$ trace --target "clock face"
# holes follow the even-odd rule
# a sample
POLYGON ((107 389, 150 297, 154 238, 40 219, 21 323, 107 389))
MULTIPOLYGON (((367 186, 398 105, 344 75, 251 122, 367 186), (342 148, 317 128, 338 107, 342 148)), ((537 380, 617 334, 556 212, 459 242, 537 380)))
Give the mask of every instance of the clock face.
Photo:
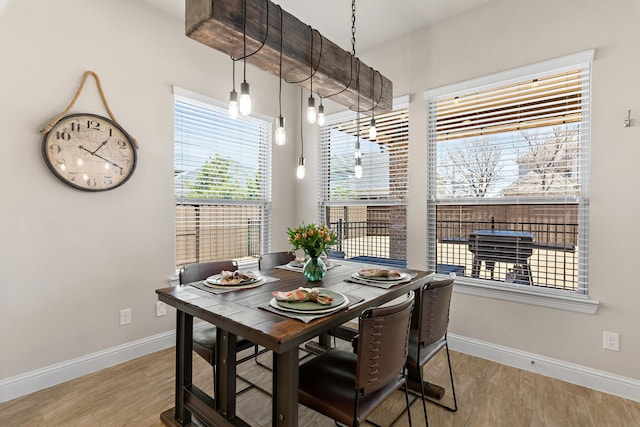
POLYGON ((131 176, 135 169, 137 157, 135 148, 129 135, 116 123, 104 117, 92 114, 76 114, 66 116, 56 123, 50 131, 44 137, 42 150, 45 162, 54 175, 70 186, 85 191, 106 191, 117 187, 125 183, 131 176))

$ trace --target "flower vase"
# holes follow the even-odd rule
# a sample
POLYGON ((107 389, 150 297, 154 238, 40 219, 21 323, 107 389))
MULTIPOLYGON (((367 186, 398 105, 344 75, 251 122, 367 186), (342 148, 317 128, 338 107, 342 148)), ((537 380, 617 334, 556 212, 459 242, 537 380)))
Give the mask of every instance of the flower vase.
POLYGON ((327 268, 324 262, 318 257, 310 257, 305 264, 303 270, 304 275, 308 281, 312 282, 321 280, 325 275, 327 271, 327 268))

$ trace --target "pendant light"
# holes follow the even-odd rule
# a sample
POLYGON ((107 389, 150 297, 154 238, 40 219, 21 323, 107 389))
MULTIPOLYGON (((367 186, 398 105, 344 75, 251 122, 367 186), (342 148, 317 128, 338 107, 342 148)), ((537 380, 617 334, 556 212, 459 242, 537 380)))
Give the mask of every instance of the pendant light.
POLYGON ((324 111, 324 107, 322 103, 322 98, 323 97, 319 96, 320 102, 320 106, 319 104, 318 111, 317 122, 318 126, 324 126, 326 122, 326 119, 324 111))
MULTIPOLYGON (((363 173, 362 168, 362 163, 360 145, 360 103, 359 80, 359 75, 356 80, 357 100, 356 123, 356 135, 357 137, 356 142, 356 146, 354 155, 355 159, 355 165, 354 170, 355 174, 355 178, 360 179, 363 173)), ((358 76, 359 74, 359 61, 358 63, 358 76)))
POLYGON ((315 99, 313 96, 313 73, 314 75, 313 66, 313 47, 314 31, 310 26, 311 32, 311 36, 310 59, 310 96, 308 100, 307 117, 307 122, 310 124, 315 124, 317 120, 317 113, 315 105, 315 99))
POLYGON ((301 154, 298 160, 298 164, 297 168, 296 173, 297 178, 301 180, 305 178, 305 162, 304 153, 303 130, 303 123, 302 119, 303 103, 303 89, 301 86, 300 93, 300 104, 301 110, 300 125, 301 147, 301 154))
POLYGON ((238 94, 235 89, 235 59, 231 57, 233 66, 232 76, 233 80, 233 88, 230 93, 229 108, 229 114, 230 118, 235 119, 238 117, 239 109, 238 98, 238 94))
POLYGON ((247 7, 246 0, 244 0, 243 5, 244 14, 243 25, 243 58, 244 70, 243 81, 241 84, 241 90, 239 102, 239 111, 243 116, 247 116, 251 114, 251 106, 250 89, 249 84, 246 80, 246 29, 247 11, 247 7))
POLYGON ((282 115, 282 64, 283 42, 283 25, 282 8, 278 5, 279 10, 280 14, 280 47, 279 70, 279 115, 276 120, 275 137, 275 143, 280 146, 285 145, 286 141, 285 119, 282 115))
POLYGON ((369 130, 369 141, 375 141, 377 137, 377 133, 376 124, 374 113, 375 108, 374 103, 374 89, 375 73, 372 68, 372 74, 371 85, 372 89, 371 98, 372 105, 371 112, 371 118, 369 130))
POLYGON ((355 178, 360 179, 363 173, 362 168, 362 163, 360 145, 360 86, 359 82, 360 70, 360 61, 356 57, 355 20, 355 0, 352 0, 352 41, 352 58, 357 59, 356 65, 356 86, 357 98, 356 121, 356 143, 354 155, 355 159, 354 172, 355 178))

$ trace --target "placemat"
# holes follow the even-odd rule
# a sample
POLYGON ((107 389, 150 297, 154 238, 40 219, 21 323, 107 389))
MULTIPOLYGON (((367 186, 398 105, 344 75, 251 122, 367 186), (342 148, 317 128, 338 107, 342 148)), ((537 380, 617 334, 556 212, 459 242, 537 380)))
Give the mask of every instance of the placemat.
POLYGON ((342 293, 349 299, 349 303, 344 307, 340 309, 333 312, 320 314, 303 314, 299 313, 282 311, 275 308, 268 303, 258 306, 258 308, 280 315, 294 319, 299 320, 305 323, 308 323, 316 319, 334 314, 335 313, 344 310, 349 310, 351 306, 363 301, 365 298, 342 293))
MULTIPOLYGON (((189 283, 187 285, 194 287, 201 290, 206 291, 213 294, 221 294, 234 291, 241 291, 245 289, 232 289, 215 288, 208 286, 201 281, 189 283)), ((264 284, 269 283, 280 280, 279 278, 261 275, 261 277, 266 280, 260 286, 264 284)), ((245 288, 250 289, 255 288, 253 287, 245 288)))
POLYGON ((352 276, 343 281, 347 282, 362 284, 362 285, 388 289, 399 284, 406 283, 410 281, 418 275, 415 273, 410 273, 405 279, 397 281, 389 282, 391 281, 382 281, 370 280, 362 278, 356 278, 352 276))

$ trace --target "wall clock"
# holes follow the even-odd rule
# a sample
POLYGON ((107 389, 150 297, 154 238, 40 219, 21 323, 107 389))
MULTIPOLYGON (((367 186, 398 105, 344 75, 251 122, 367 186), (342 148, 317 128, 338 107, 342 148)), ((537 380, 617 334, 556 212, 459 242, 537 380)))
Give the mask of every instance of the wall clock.
POLYGON ((44 160, 51 172, 64 183, 82 191, 107 191, 123 185, 132 175, 136 167, 137 158, 134 140, 122 127, 112 120, 95 114, 84 113, 68 115, 57 121, 45 135, 43 140, 42 151, 44 160))

